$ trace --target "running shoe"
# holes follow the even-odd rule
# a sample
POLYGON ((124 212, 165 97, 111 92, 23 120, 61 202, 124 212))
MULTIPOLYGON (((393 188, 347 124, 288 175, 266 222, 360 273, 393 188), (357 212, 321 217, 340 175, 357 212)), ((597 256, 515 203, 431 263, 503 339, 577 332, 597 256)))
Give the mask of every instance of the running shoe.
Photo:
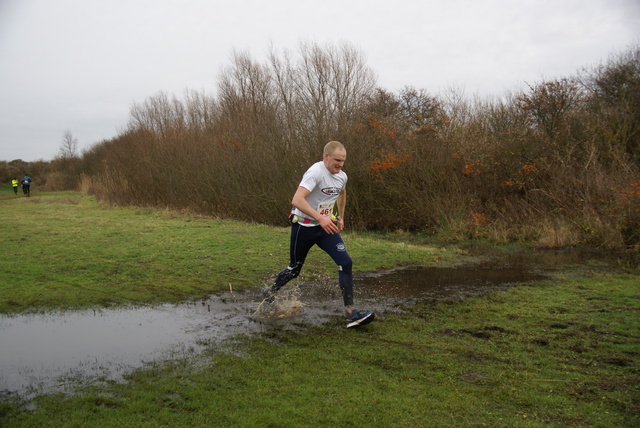
POLYGON ((268 287, 263 290, 263 296, 265 301, 270 304, 271 303, 273 303, 275 299, 275 293, 272 289, 271 287, 268 287))
POLYGON ((358 310, 354 310, 350 318, 347 318, 347 328, 350 328, 368 324, 369 323, 374 320, 375 316, 373 312, 369 311, 362 313, 361 314, 358 310))

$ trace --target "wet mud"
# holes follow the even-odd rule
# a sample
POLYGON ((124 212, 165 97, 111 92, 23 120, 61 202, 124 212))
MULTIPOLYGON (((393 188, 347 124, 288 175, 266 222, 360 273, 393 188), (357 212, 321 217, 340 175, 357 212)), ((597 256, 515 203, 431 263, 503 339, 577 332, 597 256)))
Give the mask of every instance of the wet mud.
MULTIPOLYGON (((43 393, 72 391, 77 385, 106 380, 120 381, 128 373, 153 362, 192 355, 216 345, 231 337, 269 331, 274 328, 297 329, 309 324, 318 325, 343 320, 341 293, 336 284, 305 283, 303 277, 281 291, 279 312, 270 313, 261 306, 261 289, 211 296, 207 299, 183 304, 67 312, 0 316, 0 398, 19 395, 26 398, 43 393)), ((380 319, 385 313, 401 311, 403 307, 425 300, 462 300, 468 297, 513 286, 521 282, 543 280, 551 270, 568 266, 604 263, 606 267, 612 261, 603 261, 603 255, 566 252, 519 252, 503 258, 500 262, 492 261, 473 266, 447 267, 413 266, 380 272, 359 274, 355 276, 356 302, 361 310, 374 310, 380 319)))

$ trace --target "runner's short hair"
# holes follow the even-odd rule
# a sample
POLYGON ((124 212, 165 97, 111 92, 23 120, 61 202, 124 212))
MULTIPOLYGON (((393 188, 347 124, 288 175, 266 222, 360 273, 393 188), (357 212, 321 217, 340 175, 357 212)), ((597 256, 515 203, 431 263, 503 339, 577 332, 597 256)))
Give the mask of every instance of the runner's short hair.
POLYGON ((343 144, 337 141, 330 141, 330 142, 326 144, 324 148, 323 155, 325 154, 329 154, 329 155, 333 154, 336 150, 339 150, 346 151, 346 150, 343 144))

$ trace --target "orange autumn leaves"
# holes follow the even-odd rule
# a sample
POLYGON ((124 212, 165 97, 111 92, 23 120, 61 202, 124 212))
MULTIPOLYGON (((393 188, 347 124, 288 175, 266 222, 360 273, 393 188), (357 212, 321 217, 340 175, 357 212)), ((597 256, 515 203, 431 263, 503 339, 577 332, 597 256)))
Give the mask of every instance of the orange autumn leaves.
POLYGON ((388 152, 380 152, 377 157, 377 158, 370 162, 369 168, 372 172, 374 176, 374 180, 378 182, 382 181, 383 177, 383 174, 393 169, 402 167, 403 164, 409 160, 409 156, 405 154, 400 157, 398 157, 390 151, 388 152))
POLYGON ((400 168, 409 160, 408 154, 396 154, 391 147, 397 144, 398 140, 396 132, 384 123, 382 119, 372 114, 368 119, 366 125, 361 125, 362 130, 367 129, 371 134, 372 138, 379 142, 384 142, 387 147, 382 151, 378 152, 374 159, 368 163, 369 169, 373 175, 374 181, 379 182, 383 182, 383 176, 392 170, 400 168))

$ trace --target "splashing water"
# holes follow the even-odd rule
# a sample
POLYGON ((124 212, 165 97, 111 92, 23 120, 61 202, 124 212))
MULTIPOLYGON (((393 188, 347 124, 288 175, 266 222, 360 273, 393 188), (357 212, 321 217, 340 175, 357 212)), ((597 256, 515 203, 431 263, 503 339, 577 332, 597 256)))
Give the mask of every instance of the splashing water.
POLYGON ((298 286, 284 290, 280 290, 276 296, 274 301, 270 303, 265 300, 262 301, 253 315, 253 318, 262 319, 279 319, 293 317, 301 314, 303 305, 299 298, 300 294, 300 290, 298 286))

